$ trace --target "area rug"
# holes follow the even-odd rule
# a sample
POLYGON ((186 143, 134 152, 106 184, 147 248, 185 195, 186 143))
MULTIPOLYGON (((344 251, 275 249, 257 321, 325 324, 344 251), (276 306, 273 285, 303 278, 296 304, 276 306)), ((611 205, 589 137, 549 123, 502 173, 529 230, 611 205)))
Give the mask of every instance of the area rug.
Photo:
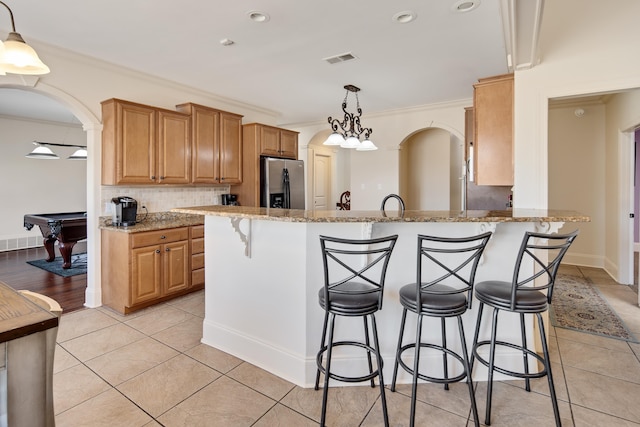
POLYGON ((557 327, 574 330, 627 341, 638 342, 635 336, 629 331, 624 323, 606 301, 597 288, 584 280, 580 280, 572 276, 559 274, 556 279, 550 313, 551 323, 557 327))
POLYGON ((78 254, 73 254, 71 258, 71 267, 68 269, 63 269, 62 264, 63 262, 61 257, 56 257, 52 262, 48 262, 44 259, 40 260, 27 261, 28 264, 42 269, 63 277, 69 277, 82 274, 86 274, 87 270, 87 253, 80 253, 78 254))

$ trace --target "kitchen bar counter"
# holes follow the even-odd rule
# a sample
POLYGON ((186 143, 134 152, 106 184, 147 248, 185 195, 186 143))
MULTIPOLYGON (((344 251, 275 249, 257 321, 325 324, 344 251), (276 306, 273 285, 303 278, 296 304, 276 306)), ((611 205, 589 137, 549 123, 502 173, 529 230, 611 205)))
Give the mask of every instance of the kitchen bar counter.
MULTIPOLYGON (((399 288, 415 280, 417 234, 456 237, 475 235, 487 231, 493 232, 476 274, 476 280, 511 280, 512 267, 525 231, 556 233, 566 222, 572 230, 590 218, 577 212, 528 210, 451 212, 407 211, 402 215, 389 209, 384 216, 380 211, 312 211, 223 206, 205 206, 174 209, 179 213, 205 215, 205 313, 202 342, 247 361, 302 387, 313 387, 316 370, 316 354, 320 345, 323 312, 318 303, 318 291, 323 285, 323 270, 319 236, 324 235, 353 239, 374 238, 395 234, 399 236, 387 270, 383 309, 376 314, 386 379, 391 377, 402 309, 399 299, 399 288)), ((344 347, 337 349, 333 364, 338 372, 361 372, 367 361, 362 352, 344 347)), ((522 368, 522 355, 507 348, 497 355, 500 366, 513 369, 522 368)), ((500 322, 501 336, 517 341, 521 340, 518 316, 500 322)), ((362 333, 362 322, 341 318, 336 333, 359 337, 362 333)), ((462 317, 468 337, 473 335, 478 304, 462 317)), ((424 327, 425 339, 438 337, 439 321, 428 319, 424 327)), ((454 351, 460 351, 456 327, 450 327, 447 339, 454 351)), ((441 367, 441 355, 428 352, 420 360, 441 367)), ((486 370, 478 363, 473 376, 481 381, 486 380, 486 370)), ((398 382, 410 382, 411 378, 402 371, 399 375, 398 382)), ((534 343, 533 330, 529 328, 528 343, 534 343)), ((489 330, 481 330, 481 340, 488 336, 489 330)), ((536 369, 532 358, 531 370, 536 369)))
POLYGON ((210 215, 275 221, 317 223, 382 222, 590 222, 589 217, 574 211, 520 209, 496 211, 479 210, 457 211, 433 211, 407 210, 402 214, 396 210, 379 211, 325 210, 320 211, 304 210, 211 205, 211 206, 176 208, 171 212, 199 215, 210 215))

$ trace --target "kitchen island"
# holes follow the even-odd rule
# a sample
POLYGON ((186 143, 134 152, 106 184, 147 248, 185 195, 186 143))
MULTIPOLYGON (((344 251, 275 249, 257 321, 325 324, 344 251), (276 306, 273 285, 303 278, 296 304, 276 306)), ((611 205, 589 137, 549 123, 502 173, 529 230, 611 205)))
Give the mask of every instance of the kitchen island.
MULTIPOLYGON (((316 354, 320 345, 323 312, 317 301, 318 290, 323 286, 323 271, 319 236, 324 235, 355 239, 379 237, 394 234, 400 235, 388 268, 382 311, 376 314, 386 377, 391 377, 402 308, 398 296, 400 287, 415 280, 416 240, 419 233, 450 237, 471 235, 489 231, 493 232, 476 275, 476 281, 494 279, 510 281, 515 258, 525 231, 554 233, 566 222, 577 223, 590 221, 587 216, 569 211, 516 210, 500 211, 408 211, 402 212, 358 211, 318 211, 275 209, 234 206, 204 206, 174 209, 175 212, 205 215, 205 313, 202 342, 234 355, 302 387, 314 386, 316 370, 316 354)), ((333 364, 340 373, 360 369, 366 359, 363 353, 346 349, 335 355, 333 364)), ((362 333, 362 321, 339 318, 336 330, 337 340, 344 333, 357 336, 362 333)), ((500 327, 502 336, 518 340, 520 335, 516 316, 514 322, 502 321, 500 327)), ((497 356, 504 366, 520 366, 522 354, 506 351, 497 356)), ((475 325, 477 303, 464 317, 465 328, 471 336, 475 325)), ((420 359, 436 366, 441 364, 440 354, 428 355, 420 359)), ((439 336, 439 322, 424 324, 426 338, 433 329, 439 336)), ((455 352, 456 328, 451 327, 447 338, 455 352)), ((483 366, 476 364, 473 377, 486 379, 483 366)), ((410 382, 409 375, 399 375, 399 382, 410 382)), ((534 343, 532 330, 528 342, 534 343)), ((488 330, 482 330, 481 335, 488 335, 488 330)))

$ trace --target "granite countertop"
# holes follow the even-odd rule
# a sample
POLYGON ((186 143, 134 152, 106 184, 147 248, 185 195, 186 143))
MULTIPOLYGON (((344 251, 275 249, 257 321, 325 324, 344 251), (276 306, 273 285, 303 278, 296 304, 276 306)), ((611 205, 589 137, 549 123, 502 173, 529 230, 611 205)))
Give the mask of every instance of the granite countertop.
POLYGON ((54 314, 38 305, 16 291, 4 282, 0 282, 0 343, 8 341, 39 332, 58 326, 58 317, 54 314))
POLYGON ((137 216, 137 223, 132 226, 116 226, 112 225, 112 220, 111 216, 100 217, 99 222, 99 228, 101 229, 127 233, 133 233, 166 229, 199 225, 204 224, 204 217, 200 214, 188 214, 173 212, 160 212, 156 213, 150 213, 146 216, 143 214, 137 216))
POLYGON ((175 208, 171 212, 196 215, 207 215, 289 222, 341 223, 358 222, 590 222, 590 217, 574 211, 519 209, 495 211, 479 210, 457 211, 430 211, 408 210, 401 215, 400 211, 388 210, 384 213, 380 211, 328 210, 317 211, 305 210, 213 205, 207 206, 175 208))

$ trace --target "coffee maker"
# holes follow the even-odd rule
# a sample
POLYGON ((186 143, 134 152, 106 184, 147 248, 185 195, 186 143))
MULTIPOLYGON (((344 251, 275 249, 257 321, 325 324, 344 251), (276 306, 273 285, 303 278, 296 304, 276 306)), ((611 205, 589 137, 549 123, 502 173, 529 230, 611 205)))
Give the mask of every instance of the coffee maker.
POLYGON ((118 196, 111 199, 113 217, 112 215, 112 225, 117 226, 132 226, 136 224, 137 210, 137 202, 135 199, 125 196, 118 196))

